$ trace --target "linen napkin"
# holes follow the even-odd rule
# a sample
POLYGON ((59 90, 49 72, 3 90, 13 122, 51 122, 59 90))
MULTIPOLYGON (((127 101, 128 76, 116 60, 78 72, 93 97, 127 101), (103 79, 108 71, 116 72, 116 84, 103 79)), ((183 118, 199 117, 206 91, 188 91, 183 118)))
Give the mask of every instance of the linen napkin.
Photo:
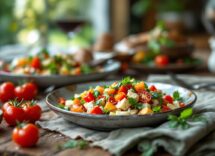
MULTIPOLYGON (((50 120, 44 121, 39 121, 38 123, 42 128, 47 129, 51 131, 55 131, 65 135, 73 139, 79 138, 80 137, 84 139, 92 142, 92 146, 97 146, 109 151, 111 153, 115 155, 121 155, 129 149, 136 146, 147 155, 151 155, 156 151, 158 147, 162 147, 168 152, 172 155, 177 156, 190 155, 194 155, 192 156, 215 154, 215 93, 207 91, 197 91, 198 100, 194 106, 194 111, 204 117, 205 121, 191 122, 190 121, 191 127, 185 130, 181 129, 174 129, 170 128, 168 122, 166 122, 156 127, 151 127, 129 128, 120 129, 109 132, 104 132, 87 129, 66 121, 59 117, 50 120)), ((198 78, 190 76, 184 76, 184 75, 180 77, 187 80, 187 82, 204 81, 213 81, 213 78, 208 77, 204 78, 198 78)), ((154 75, 149 77, 148 81, 161 81, 170 82, 169 76, 158 75, 154 75)))

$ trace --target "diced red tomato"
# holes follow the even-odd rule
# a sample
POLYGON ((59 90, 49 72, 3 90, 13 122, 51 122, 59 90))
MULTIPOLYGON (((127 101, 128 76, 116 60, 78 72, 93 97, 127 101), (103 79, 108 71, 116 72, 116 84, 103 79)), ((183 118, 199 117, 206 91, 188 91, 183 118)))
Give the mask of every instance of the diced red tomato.
POLYGON ((117 104, 117 102, 114 97, 110 96, 112 97, 109 97, 108 101, 114 104, 117 104))
POLYGON ((35 68, 36 69, 40 69, 41 67, 41 62, 39 58, 40 57, 34 57, 31 62, 31 67, 35 68))
POLYGON ((64 105, 65 105, 66 99, 62 97, 61 96, 58 100, 58 103, 64 105))
POLYGON ((125 87, 127 86, 120 86, 118 90, 118 94, 120 92, 124 92, 126 95, 128 91, 129 90, 125 87))
POLYGON ((132 88, 132 84, 128 84, 124 86, 128 89, 126 90, 128 90, 132 88))
POLYGON ((88 102, 95 101, 95 99, 94 95, 90 92, 88 92, 86 96, 84 98, 85 101, 88 102))
POLYGON ((114 97, 114 98, 117 102, 120 101, 126 97, 126 94, 124 92, 121 92, 117 93, 114 97))
POLYGON ((168 106, 164 105, 162 105, 162 112, 166 112, 170 110, 170 108, 168 106))
POLYGON ((164 98, 164 100, 168 102, 169 103, 173 103, 173 98, 169 95, 165 95, 164 98))
POLYGON ((149 87, 150 91, 157 91, 157 88, 153 85, 152 85, 149 87))
POLYGON ((90 112, 90 114, 103 114, 103 113, 102 109, 98 106, 95 106, 90 112))
POLYGON ((146 103, 149 103, 151 100, 151 94, 148 92, 143 90, 143 91, 138 92, 139 96, 140 94, 140 100, 139 98, 140 102, 146 103))

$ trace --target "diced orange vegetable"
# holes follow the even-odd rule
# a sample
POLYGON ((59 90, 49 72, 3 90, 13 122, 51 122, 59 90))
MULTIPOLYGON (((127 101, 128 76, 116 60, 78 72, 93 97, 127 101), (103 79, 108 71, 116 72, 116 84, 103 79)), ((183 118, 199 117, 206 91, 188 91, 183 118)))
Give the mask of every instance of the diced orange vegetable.
POLYGON ((107 102, 104 108, 105 110, 112 111, 116 110, 116 106, 112 103, 111 102, 107 102))
POLYGON ((70 109, 71 112, 79 112, 80 113, 85 112, 85 109, 83 105, 73 104, 71 108, 70 109))
POLYGON ((124 92, 120 92, 118 93, 114 96, 114 97, 117 102, 122 100, 122 99, 126 97, 126 94, 124 92))
POLYGON ((76 104, 80 105, 81 103, 81 101, 77 98, 76 97, 73 101, 75 105, 76 104))
POLYGON ((24 66, 28 63, 27 59, 23 58, 20 58, 17 62, 17 66, 19 67, 23 67, 24 66))
POLYGON ((104 88, 100 86, 98 86, 97 85, 96 90, 98 90, 100 94, 103 94, 104 90, 104 88))
POLYGON ((136 84, 135 85, 134 87, 137 92, 139 92, 145 90, 145 83, 144 82, 140 82, 136 84))
POLYGON ((82 68, 78 67, 74 69, 74 74, 76 75, 80 75, 81 73, 81 69, 82 68))
POLYGON ((153 112, 151 108, 146 107, 144 108, 138 113, 139 115, 152 114, 153 112))
POLYGON ((117 91, 115 89, 111 88, 107 88, 107 91, 108 95, 112 95, 117 91))

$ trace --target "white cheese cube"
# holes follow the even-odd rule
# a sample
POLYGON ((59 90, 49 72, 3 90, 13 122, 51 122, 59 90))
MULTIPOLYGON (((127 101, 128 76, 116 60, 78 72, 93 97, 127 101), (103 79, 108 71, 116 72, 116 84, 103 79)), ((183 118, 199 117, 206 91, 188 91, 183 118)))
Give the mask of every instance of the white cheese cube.
POLYGON ((159 105, 159 101, 157 99, 153 99, 153 105, 155 106, 159 105))
POLYGON ((168 107, 172 110, 176 109, 177 107, 173 104, 167 103, 167 107, 168 107))
POLYGON ((130 89, 131 90, 128 90, 127 96, 130 98, 132 98, 136 100, 137 102, 139 99, 139 95, 135 93, 130 89))
POLYGON ((85 103, 84 106, 87 110, 88 113, 92 110, 94 106, 94 102, 92 100, 91 102, 85 103))
POLYGON ((123 99, 117 103, 116 108, 123 110, 127 110, 131 105, 130 104, 126 98, 123 99))
POLYGON ((113 116, 117 114, 114 112, 111 112, 108 114, 113 116))
POLYGON ((134 109, 130 110, 129 109, 129 114, 132 115, 137 114, 138 110, 134 109))
POLYGON ((127 111, 116 111, 116 115, 129 115, 131 114, 127 111))
POLYGON ((74 94, 74 98, 79 98, 80 96, 80 94, 74 94))
POLYGON ((178 101, 174 101, 173 104, 178 108, 180 108, 179 102, 178 101))
POLYGON ((74 104, 73 101, 74 100, 66 100, 65 105, 65 106, 70 107, 74 104))

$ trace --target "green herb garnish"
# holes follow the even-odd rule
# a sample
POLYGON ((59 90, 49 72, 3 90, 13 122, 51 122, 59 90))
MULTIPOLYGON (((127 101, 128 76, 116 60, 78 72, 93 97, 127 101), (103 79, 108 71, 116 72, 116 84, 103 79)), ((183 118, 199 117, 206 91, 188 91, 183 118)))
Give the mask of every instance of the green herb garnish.
POLYGON ((97 98, 100 94, 100 92, 96 90, 95 90, 93 94, 95 98, 96 97, 97 98))
POLYGON ((179 101, 183 101, 183 99, 184 98, 180 97, 180 93, 177 91, 176 90, 173 94, 173 96, 174 100, 179 101))
POLYGON ((198 115, 193 115, 193 110, 192 108, 188 108, 186 109, 181 112, 179 117, 178 117, 175 115, 169 115, 168 118, 169 122, 170 120, 169 124, 170 128, 179 128, 186 129, 190 127, 190 123, 189 125, 188 120, 191 121, 195 122, 198 121, 205 121, 207 120, 203 117, 198 115))
POLYGON ((129 103, 131 104, 133 108, 138 109, 142 109, 143 108, 143 104, 139 103, 138 102, 136 99, 132 98, 128 98, 129 103))
POLYGON ((84 140, 70 140, 68 141, 64 144, 60 146, 60 149, 64 149, 75 148, 84 149, 88 147, 89 146, 89 142, 88 142, 84 140))
POLYGON ((130 77, 126 77, 122 79, 121 83, 122 85, 131 84, 131 81, 134 80, 130 77))
POLYGON ((153 112, 160 112, 161 110, 161 106, 155 106, 152 108, 153 112))

